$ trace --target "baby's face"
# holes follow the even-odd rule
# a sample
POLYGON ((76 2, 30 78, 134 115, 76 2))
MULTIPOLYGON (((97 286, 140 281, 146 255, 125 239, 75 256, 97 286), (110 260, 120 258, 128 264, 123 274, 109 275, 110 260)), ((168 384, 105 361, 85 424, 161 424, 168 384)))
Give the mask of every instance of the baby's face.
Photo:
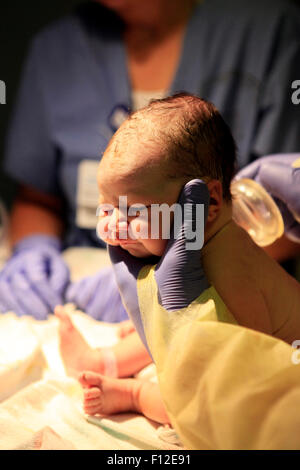
MULTIPOLYGON (((100 163, 98 174, 98 182, 100 194, 99 204, 102 209, 99 214, 99 221, 102 229, 100 237, 107 243, 114 246, 119 245, 135 257, 147 257, 151 255, 162 256, 168 241, 162 234, 161 217, 158 226, 151 224, 151 204, 164 204, 170 206, 177 202, 182 186, 182 182, 176 181, 166 181, 158 167, 154 169, 147 166, 128 176, 122 177, 108 165, 100 163), (127 205, 119 206, 119 196, 127 197, 127 205), (151 236, 151 227, 153 230, 151 236)), ((172 223, 172 214, 168 223, 172 223)))

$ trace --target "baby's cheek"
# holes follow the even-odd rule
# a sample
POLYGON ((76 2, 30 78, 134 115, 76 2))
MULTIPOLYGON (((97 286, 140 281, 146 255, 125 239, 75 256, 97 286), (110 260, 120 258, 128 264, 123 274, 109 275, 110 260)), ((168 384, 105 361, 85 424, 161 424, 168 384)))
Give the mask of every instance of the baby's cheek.
POLYGON ((165 250, 168 240, 160 239, 146 239, 148 240, 143 240, 143 246, 151 253, 156 256, 162 256, 165 250))
POLYGON ((169 240, 162 236, 161 223, 151 226, 151 221, 148 217, 143 218, 139 217, 130 221, 130 229, 129 227, 130 238, 134 238, 138 239, 140 243, 144 246, 147 251, 154 255, 158 256, 162 256, 169 240))
POLYGON ((149 228, 148 221, 145 219, 138 218, 130 221, 128 229, 128 232, 129 238, 136 239, 148 239, 151 235, 149 228))

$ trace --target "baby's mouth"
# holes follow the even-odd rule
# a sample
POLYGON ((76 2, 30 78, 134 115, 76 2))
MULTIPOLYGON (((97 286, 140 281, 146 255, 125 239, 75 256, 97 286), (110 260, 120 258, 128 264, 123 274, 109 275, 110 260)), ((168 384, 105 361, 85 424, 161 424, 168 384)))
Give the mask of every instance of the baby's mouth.
POLYGON ((135 245, 141 243, 137 240, 133 240, 129 239, 127 240, 118 240, 118 241, 121 246, 125 245, 123 246, 131 245, 135 245))

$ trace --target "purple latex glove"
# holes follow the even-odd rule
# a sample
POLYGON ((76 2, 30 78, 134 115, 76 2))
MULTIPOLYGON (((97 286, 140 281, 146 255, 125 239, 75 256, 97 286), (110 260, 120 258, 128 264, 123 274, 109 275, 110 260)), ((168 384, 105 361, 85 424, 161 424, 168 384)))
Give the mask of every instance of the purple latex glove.
POLYGON ((195 229, 196 204, 204 204, 205 212, 203 223, 207 217, 209 201, 209 194, 206 184, 200 180, 196 179, 187 183, 180 194, 178 202, 181 206, 188 203, 190 209, 183 219, 177 235, 174 232, 174 226, 171 232, 169 241, 162 257, 138 258, 133 256, 119 246, 109 246, 108 250, 112 261, 117 281, 123 302, 134 325, 144 344, 148 349, 139 308, 137 289, 137 278, 140 271, 144 266, 151 264, 157 264, 155 271, 155 277, 157 284, 160 304, 168 311, 175 311, 187 306, 201 294, 209 285, 204 273, 201 263, 201 251, 202 245, 196 250, 186 250, 186 242, 185 233, 195 229))
POLYGON ((14 311, 17 315, 29 315, 41 320, 47 318, 48 313, 52 312, 57 304, 63 304, 64 292, 69 280, 69 270, 62 258, 60 252, 61 244, 59 239, 55 237, 44 235, 33 235, 25 238, 16 245, 13 255, 7 262, 0 274, 0 311, 3 312, 10 310, 14 311))
POLYGON ((92 276, 85 277, 78 281, 73 283, 67 288, 66 295, 66 300, 69 302, 75 303, 79 308, 95 319, 112 323, 116 322, 120 322, 128 319, 128 315, 122 303, 115 277, 112 267, 105 267, 96 274, 92 276))
POLYGON ((235 179, 246 178, 252 179, 261 184, 273 197, 282 215, 284 222, 286 236, 293 241, 300 242, 300 153, 294 154, 278 154, 266 156, 258 159, 254 162, 243 169, 236 175, 235 179), (297 167, 291 166, 298 160, 297 167))

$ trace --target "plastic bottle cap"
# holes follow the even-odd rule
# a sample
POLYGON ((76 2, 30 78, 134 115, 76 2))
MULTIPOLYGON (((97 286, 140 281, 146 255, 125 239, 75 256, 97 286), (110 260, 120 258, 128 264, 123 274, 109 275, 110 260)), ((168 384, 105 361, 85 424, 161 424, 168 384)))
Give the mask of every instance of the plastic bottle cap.
POLYGON ((253 180, 244 178, 232 181, 231 186, 233 217, 234 221, 248 232, 257 245, 262 246, 266 246, 271 244, 283 235, 284 231, 284 223, 280 212, 275 202, 262 186, 253 180))

